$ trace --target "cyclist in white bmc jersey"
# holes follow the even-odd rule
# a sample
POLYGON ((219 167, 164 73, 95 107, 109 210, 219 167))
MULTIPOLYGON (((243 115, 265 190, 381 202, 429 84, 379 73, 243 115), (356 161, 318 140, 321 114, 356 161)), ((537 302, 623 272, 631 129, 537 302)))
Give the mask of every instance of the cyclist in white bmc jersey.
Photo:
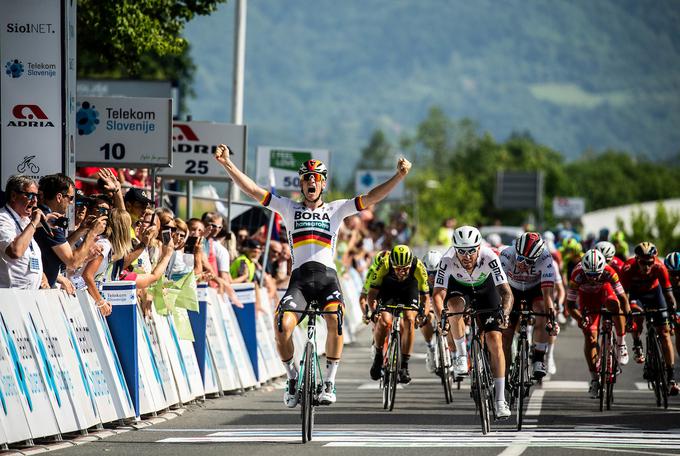
MULTIPOLYGON (((488 315, 483 316, 480 323, 480 329, 484 331, 484 339, 490 354, 491 369, 495 379, 494 384, 495 389, 496 417, 500 419, 508 418, 511 413, 505 398, 505 360, 502 343, 501 330, 507 327, 508 319, 513 303, 513 296, 498 257, 489 247, 481 246, 482 236, 477 228, 470 226, 462 226, 454 230, 453 245, 442 257, 435 281, 434 299, 437 312, 440 312, 445 301, 450 312, 462 312, 467 304, 477 310, 488 310, 488 315)), ((453 366, 456 377, 468 375, 468 364, 464 322, 460 315, 453 315, 451 319, 451 328, 456 349, 453 366)))
MULTIPOLYGON (((553 294, 557 272, 553 265, 553 259, 540 235, 534 232, 526 232, 517 238, 512 246, 507 247, 501 252, 500 259, 514 297, 514 305, 508 328, 503 331, 503 342, 507 368, 511 362, 511 347, 516 327, 519 320, 519 312, 522 299, 526 301, 529 309, 539 313, 546 313, 554 317, 553 294)), ((533 336, 535 347, 533 358, 533 377, 539 379, 546 375, 546 369, 544 357, 548 347, 549 335, 546 330, 547 317, 537 316, 535 322, 533 336)))
MULTIPOLYGON (((286 368, 288 378, 287 387, 284 393, 284 404, 291 409, 297 405, 298 397, 296 388, 298 372, 296 364, 292 334, 300 318, 296 313, 285 310, 304 310, 310 301, 315 300, 323 310, 332 311, 344 305, 334 261, 337 235, 343 219, 381 201, 409 172, 412 164, 404 158, 399 158, 395 175, 385 182, 375 187, 366 194, 347 200, 339 200, 328 203, 323 202, 322 195, 327 183, 328 171, 322 162, 312 159, 303 163, 298 172, 303 200, 299 202, 275 195, 258 186, 253 180, 235 166, 228 156, 232 153, 226 145, 220 144, 216 149, 215 158, 225 169, 236 185, 247 195, 281 215, 286 227, 293 260, 292 272, 288 289, 279 303, 276 321, 280 314, 281 330, 274 328, 278 353, 286 368)), ((343 346, 343 338, 338 333, 338 315, 328 314, 323 316, 327 324, 328 334, 326 345, 326 372, 324 385, 318 399, 321 405, 330 405, 336 401, 335 379, 343 346)))

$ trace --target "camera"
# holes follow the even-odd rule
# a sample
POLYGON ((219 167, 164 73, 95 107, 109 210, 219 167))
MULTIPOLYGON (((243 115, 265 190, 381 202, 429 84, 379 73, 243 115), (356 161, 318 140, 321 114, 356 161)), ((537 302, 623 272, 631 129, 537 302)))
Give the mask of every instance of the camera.
POLYGON ((64 229, 68 229, 69 223, 69 218, 67 217, 60 217, 56 219, 50 224, 55 227, 64 229))

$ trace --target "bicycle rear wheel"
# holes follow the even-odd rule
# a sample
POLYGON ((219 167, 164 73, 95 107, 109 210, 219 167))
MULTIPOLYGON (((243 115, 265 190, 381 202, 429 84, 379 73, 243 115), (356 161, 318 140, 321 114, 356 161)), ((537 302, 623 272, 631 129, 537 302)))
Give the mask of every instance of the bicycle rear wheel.
POLYGON ((392 346, 390 347, 388 352, 389 362, 388 366, 389 370, 388 403, 389 401, 388 408, 390 412, 394 409, 398 377, 398 371, 401 365, 400 333, 396 331, 395 337, 392 338, 392 346))
POLYGON ((315 383, 314 360, 314 348, 312 343, 308 342, 305 348, 302 393, 301 399, 302 419, 302 442, 305 443, 312 440, 312 435, 314 423, 314 396, 316 387, 315 383))
POLYGON ((451 403, 453 399, 452 393, 453 387, 453 382, 451 370, 451 364, 448 349, 445 344, 444 338, 439 332, 437 335, 437 349, 438 365, 441 370, 441 380, 444 390, 445 400, 447 404, 451 403))
POLYGON ((488 392, 486 381, 486 374, 484 370, 483 350, 479 339, 472 339, 471 350, 474 375, 473 377, 475 400, 479 409, 482 431, 483 434, 487 434, 490 429, 490 420, 489 415, 488 400, 487 396, 488 392))
POLYGON ((528 368, 528 361, 529 351, 528 340, 524 339, 520 339, 520 343, 518 347, 518 351, 519 365, 517 395, 518 403, 516 415, 517 428, 518 432, 522 428, 525 406, 525 400, 528 396, 529 383, 528 368))

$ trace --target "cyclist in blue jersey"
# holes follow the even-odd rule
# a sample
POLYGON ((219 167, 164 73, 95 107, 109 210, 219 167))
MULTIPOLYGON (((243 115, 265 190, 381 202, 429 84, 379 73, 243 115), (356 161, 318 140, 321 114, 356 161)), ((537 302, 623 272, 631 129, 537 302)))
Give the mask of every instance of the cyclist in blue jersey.
MULTIPOLYGON (((274 329, 278 353, 286 368, 288 379, 283 401, 288 408, 297 406, 298 398, 296 387, 298 371, 294 354, 292 334, 300 319, 296 313, 285 311, 304 310, 310 301, 316 301, 326 312, 344 308, 342 293, 338 280, 334 258, 338 231, 343 219, 383 200, 390 192, 409 172, 412 164, 403 157, 398 160, 396 173, 385 182, 375 187, 366 194, 347 200, 338 200, 328 203, 323 202, 322 196, 327 184, 328 172, 326 167, 321 161, 312 159, 303 163, 298 171, 302 196, 302 201, 298 202, 275 195, 260 187, 249 177, 235 166, 228 156, 232 153, 226 145, 220 144, 216 149, 215 158, 225 169, 236 185, 247 195, 280 214, 284 221, 293 259, 292 272, 288 289, 281 300, 277 309, 277 321, 280 315, 281 330, 274 329)), ((330 405, 336 401, 335 379, 343 347, 343 338, 338 333, 339 320, 336 314, 324 315, 328 331, 326 346, 326 371, 323 388, 318 399, 321 405, 330 405)))

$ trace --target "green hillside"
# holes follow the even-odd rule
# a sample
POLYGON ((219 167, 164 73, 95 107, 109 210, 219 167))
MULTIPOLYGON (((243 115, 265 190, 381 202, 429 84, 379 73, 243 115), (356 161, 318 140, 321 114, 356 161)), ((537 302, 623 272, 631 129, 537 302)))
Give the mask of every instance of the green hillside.
MULTIPOLYGON (((593 1, 522 0, 500 1, 427 0, 311 1, 251 0, 248 4, 245 110, 251 152, 258 145, 325 147, 334 150, 333 166, 348 177, 374 129, 381 128, 394 139, 413 130, 433 105, 441 106, 451 118, 469 117, 502 141, 514 131, 527 131, 539 141, 573 158, 589 148, 626 150, 654 158, 670 157, 680 151, 680 1, 601 0, 593 1)), ((190 22, 186 35, 192 46, 192 55, 198 69, 195 85, 196 98, 188 103, 194 119, 228 121, 230 117, 234 1, 211 16, 190 22)))

